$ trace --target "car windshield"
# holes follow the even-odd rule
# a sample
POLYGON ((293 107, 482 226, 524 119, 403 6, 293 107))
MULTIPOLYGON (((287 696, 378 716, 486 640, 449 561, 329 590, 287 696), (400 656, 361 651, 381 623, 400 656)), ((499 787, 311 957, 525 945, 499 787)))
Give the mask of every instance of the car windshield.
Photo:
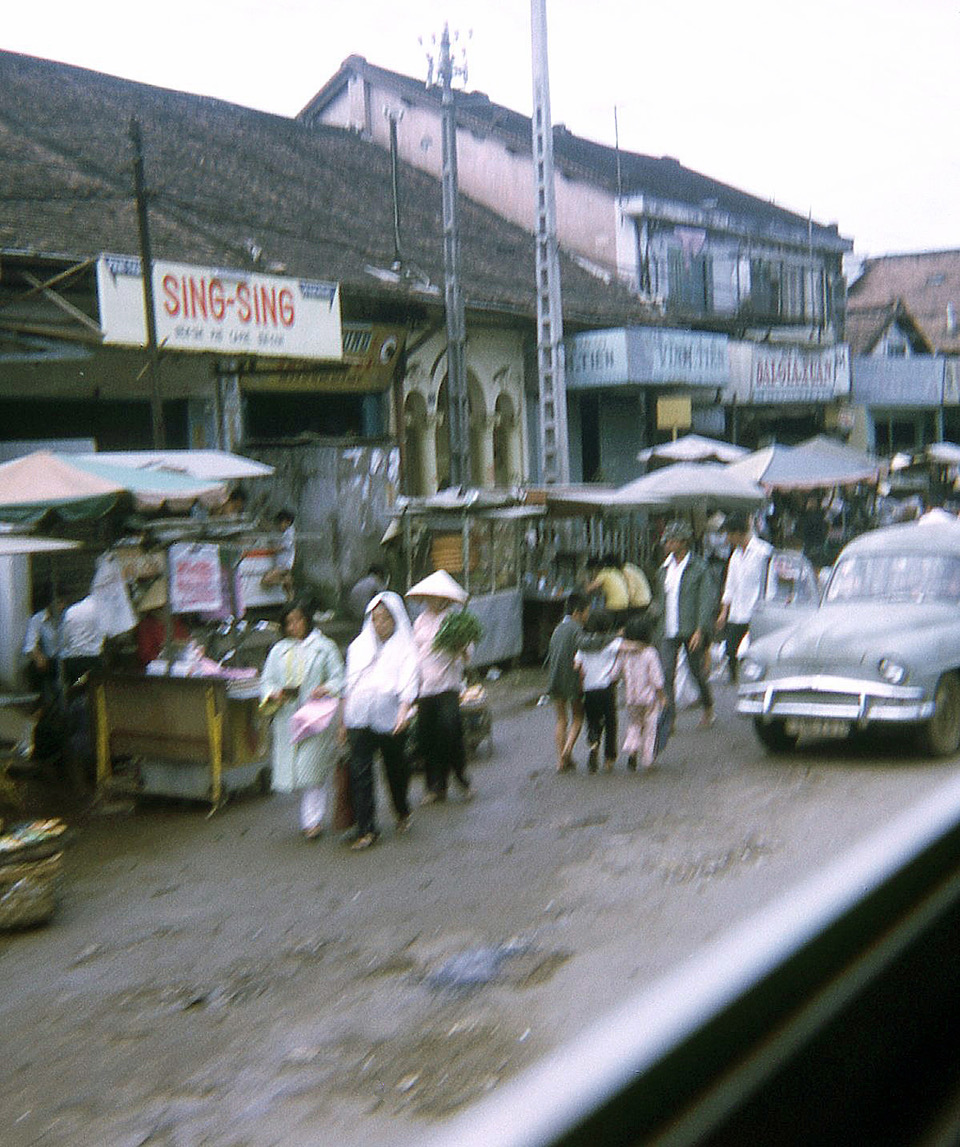
POLYGON ((890 602, 936 600, 960 602, 960 557, 912 553, 908 554, 874 554, 842 557, 835 567, 825 594, 825 602, 870 600, 890 602))

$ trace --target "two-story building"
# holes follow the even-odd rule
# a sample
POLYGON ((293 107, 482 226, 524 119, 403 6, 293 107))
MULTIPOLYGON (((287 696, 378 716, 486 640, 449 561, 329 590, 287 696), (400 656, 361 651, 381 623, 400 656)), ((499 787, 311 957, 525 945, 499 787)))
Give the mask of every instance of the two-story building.
MULTIPOLYGON (((823 225, 689 169, 675 159, 634 154, 582 139, 558 125, 554 130, 558 240, 562 249, 600 278, 623 281, 649 309, 643 321, 687 332, 649 371, 643 353, 633 356, 633 369, 617 379, 573 370, 569 379, 572 475, 622 477, 638 447, 667 432, 657 414, 665 394, 689 400, 691 427, 707 433, 735 435, 749 444, 772 436, 803 437, 827 426, 836 397, 835 383, 779 389, 764 382, 769 363, 755 364, 751 355, 734 355, 725 370, 719 369, 716 336, 790 348, 791 373, 808 381, 823 377, 843 336, 844 288, 841 256, 853 246, 833 225, 823 225), (619 428, 616 444, 605 436, 604 425, 619 428), (696 362, 711 364, 698 375, 696 362), (624 417, 634 433, 624 432, 624 417)), ((438 175, 441 166, 440 91, 412 78, 371 65, 362 56, 351 56, 299 114, 303 123, 341 127, 386 148, 390 141, 390 119, 397 123, 397 146, 405 161, 438 175)), ((535 205, 530 120, 476 92, 456 92, 458 171, 462 193, 532 231, 535 205)), ((576 365, 592 353, 590 340, 572 344, 567 358, 576 365)), ((663 347, 664 338, 623 334, 621 342, 663 347)))

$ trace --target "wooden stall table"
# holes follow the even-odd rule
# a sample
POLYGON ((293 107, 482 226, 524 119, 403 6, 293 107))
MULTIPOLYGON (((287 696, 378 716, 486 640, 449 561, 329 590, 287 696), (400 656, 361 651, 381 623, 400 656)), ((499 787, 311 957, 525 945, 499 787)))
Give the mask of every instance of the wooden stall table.
POLYGON ((94 719, 98 793, 109 792, 113 781, 113 763, 119 756, 133 759, 139 768, 142 794, 211 801, 211 811, 215 811, 231 792, 256 786, 267 792, 270 778, 270 749, 267 723, 259 712, 259 682, 208 676, 182 677, 111 673, 97 676, 92 683, 90 693, 94 719))

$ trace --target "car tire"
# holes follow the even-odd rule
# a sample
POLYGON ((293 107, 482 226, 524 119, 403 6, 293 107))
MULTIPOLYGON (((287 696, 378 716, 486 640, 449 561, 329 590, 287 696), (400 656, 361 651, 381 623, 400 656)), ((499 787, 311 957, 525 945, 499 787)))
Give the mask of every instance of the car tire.
POLYGON ((799 736, 787 732, 785 722, 781 719, 765 721, 758 717, 754 719, 754 729, 757 737, 761 743, 770 753, 782 753, 792 751, 796 746, 799 736))
POLYGON ((924 752, 931 756, 942 757, 954 755, 960 747, 960 680, 955 673, 949 673, 942 676, 937 684, 934 697, 935 708, 933 716, 920 727, 920 743, 924 752))

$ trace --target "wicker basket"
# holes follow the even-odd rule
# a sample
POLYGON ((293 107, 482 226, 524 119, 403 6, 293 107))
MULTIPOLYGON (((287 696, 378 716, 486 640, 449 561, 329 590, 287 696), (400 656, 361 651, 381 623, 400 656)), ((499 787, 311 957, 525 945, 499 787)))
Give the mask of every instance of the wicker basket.
POLYGON ((37 861, 7 864, 0 866, 0 929, 9 930, 23 928, 49 920, 55 909, 59 882, 62 871, 62 851, 54 855, 37 861))

